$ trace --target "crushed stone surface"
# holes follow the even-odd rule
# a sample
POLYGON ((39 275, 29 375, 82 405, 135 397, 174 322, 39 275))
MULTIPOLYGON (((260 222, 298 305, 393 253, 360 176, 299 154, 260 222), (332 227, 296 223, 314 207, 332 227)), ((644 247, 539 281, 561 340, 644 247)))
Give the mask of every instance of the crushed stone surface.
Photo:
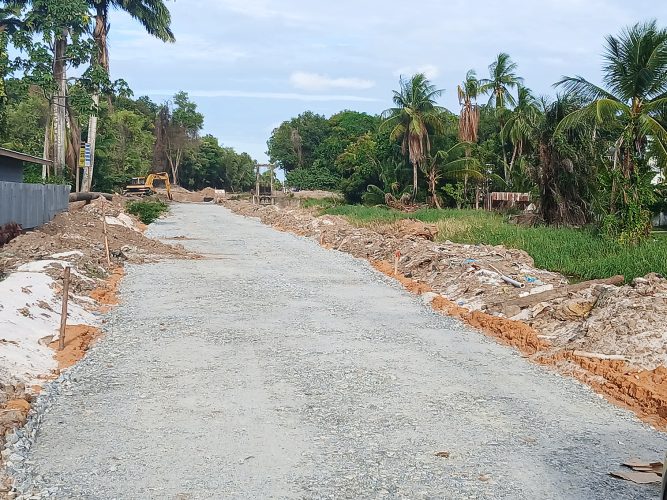
POLYGON ((13 458, 11 469, 25 498, 250 498, 643 499, 657 497, 657 486, 640 486, 607 476, 628 458, 660 459, 667 448, 667 437, 638 421, 632 414, 609 404, 585 386, 534 364, 452 319, 439 315, 361 260, 233 214, 218 205, 174 205, 171 216, 151 226, 149 235, 181 239, 187 249, 208 256, 201 260, 164 261, 141 266, 129 265, 121 289, 121 304, 108 317, 105 337, 93 347, 85 360, 46 389, 39 400, 41 426, 31 450, 13 458))

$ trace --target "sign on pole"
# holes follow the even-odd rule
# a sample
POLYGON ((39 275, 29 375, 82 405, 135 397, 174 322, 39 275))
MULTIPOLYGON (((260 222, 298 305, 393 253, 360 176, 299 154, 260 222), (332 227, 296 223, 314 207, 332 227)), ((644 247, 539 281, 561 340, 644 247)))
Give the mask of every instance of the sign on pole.
POLYGON ((89 143, 85 143, 85 144, 81 146, 80 150, 79 163, 79 168, 90 167, 91 165, 91 148, 89 143))

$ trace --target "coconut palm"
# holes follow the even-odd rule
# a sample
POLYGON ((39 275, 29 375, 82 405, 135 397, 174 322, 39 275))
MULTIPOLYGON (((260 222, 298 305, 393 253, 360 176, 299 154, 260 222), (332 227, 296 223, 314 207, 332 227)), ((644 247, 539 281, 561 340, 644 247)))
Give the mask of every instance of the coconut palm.
POLYGON ((460 180, 462 178, 471 178, 478 181, 483 180, 483 176, 479 170, 479 161, 475 158, 466 156, 462 157, 463 151, 469 151, 472 145, 470 143, 460 142, 446 150, 440 150, 433 157, 429 157, 422 167, 428 181, 429 191, 431 195, 432 203, 439 210, 441 206, 437 192, 437 184, 441 178, 448 178, 460 180))
MULTIPOLYGON (((488 105, 495 107, 499 128, 501 131, 505 123, 505 117, 507 106, 516 106, 516 100, 512 94, 512 90, 516 88, 523 83, 523 79, 516 74, 517 64, 512 61, 510 56, 506 53, 499 53, 495 61, 489 67, 489 78, 480 80, 480 93, 489 95, 488 105)), ((505 142, 501 133, 501 144, 503 155, 504 169, 506 173, 508 170, 508 166, 505 142)))
POLYGON ((469 70, 466 75, 466 79, 458 87, 458 98, 461 109, 459 117, 459 127, 458 134, 460 142, 476 143, 478 139, 480 115, 480 109, 476 101, 480 91, 480 84, 477 78, 474 70, 469 70))
POLYGON ((591 122, 613 134, 616 138, 613 156, 613 171, 618 173, 622 186, 612 185, 611 204, 619 213, 624 234, 629 228, 628 224, 632 223, 638 232, 629 238, 636 239, 636 235, 650 229, 650 215, 645 207, 648 200, 642 200, 641 186, 650 169, 647 153, 649 143, 663 158, 667 158, 667 131, 658 118, 667 104, 667 30, 658 28, 655 20, 627 28, 617 36, 607 36, 604 55, 603 86, 599 86, 580 76, 564 77, 557 85, 580 97, 587 103, 584 107, 569 114, 561 122, 557 130, 571 129, 591 122), (641 216, 630 213, 640 207, 641 216), (623 196, 616 196, 622 192, 623 196), (642 223, 645 227, 639 228, 642 223))
POLYGON ((495 61, 489 66, 490 77, 479 81, 481 94, 489 94, 489 105, 493 105, 497 109, 504 109, 510 106, 514 106, 516 101, 510 90, 516 88, 523 83, 523 79, 516 75, 517 64, 512 61, 510 56, 506 53, 499 53, 495 61))
POLYGON ((400 140, 403 154, 408 156, 409 161, 413 168, 413 198, 417 196, 418 186, 418 171, 423 164, 430 152, 431 146, 430 134, 441 131, 443 127, 441 116, 445 109, 436 105, 436 99, 444 92, 436 88, 426 77, 423 73, 419 73, 408 79, 400 78, 400 91, 394 91, 393 101, 396 106, 383 112, 383 127, 390 129, 390 140, 395 141, 400 140))
POLYGON ((571 94, 559 95, 552 102, 543 97, 538 104, 540 110, 535 123, 533 139, 537 148, 537 164, 532 173, 539 190, 539 214, 546 223, 552 225, 583 225, 590 222, 592 192, 591 184, 597 180, 593 169, 595 153, 591 149, 594 124, 589 123, 584 126, 556 132, 558 125, 565 117, 581 108, 583 104, 579 98, 571 94))
POLYGON ((667 103, 667 30, 657 28, 656 20, 641 24, 637 24, 623 31, 618 37, 608 35, 606 50, 604 54, 603 81, 606 88, 595 85, 581 76, 565 77, 555 85, 563 87, 566 91, 582 97, 589 104, 567 115, 561 123, 560 128, 572 128, 586 121, 595 121, 598 125, 613 124, 617 126, 618 136, 614 161, 614 165, 620 168, 624 176, 628 178, 638 166, 647 167, 645 155, 650 136, 663 154, 667 156, 667 131, 656 118, 667 103))
POLYGON ((4 108, 7 98, 5 87, 5 78, 7 74, 9 63, 9 59, 8 48, 10 35, 21 28, 20 13, 20 7, 10 5, 0 6, 0 107, 4 108))
MULTIPOLYGON (((175 42, 174 35, 170 27, 171 17, 168 9, 162 0, 88 0, 89 6, 95 13, 93 35, 97 50, 96 63, 108 76, 110 67, 108 45, 107 41, 110 27, 109 18, 109 12, 114 9, 124 11, 141 24, 149 34, 165 42, 175 42)), ((91 151, 91 166, 84 180, 84 190, 90 190, 93 175, 95 146, 97 131, 97 115, 92 114, 89 121, 88 135, 91 151)), ((95 107, 99 104, 99 91, 92 96, 95 107)))
MULTIPOLYGON (((458 126, 458 133, 459 141, 471 144, 477 143, 479 133, 480 113, 480 109, 476 102, 480 91, 480 84, 478 79, 474 70, 469 70, 466 75, 466 79, 458 86, 457 90, 459 103, 461 107, 458 126)), ((468 176, 464 176, 464 195, 467 199, 468 183, 468 176)), ((470 157, 471 148, 469 146, 465 151, 466 157, 470 157)))
POLYGON ((538 103, 534 97, 530 89, 522 85, 518 86, 516 105, 509 116, 501 132, 504 140, 508 140, 512 145, 513 149, 511 160, 506 166, 505 173, 505 181, 509 183, 515 163, 523 155, 526 145, 534 135, 537 120, 539 116, 539 112, 538 103))

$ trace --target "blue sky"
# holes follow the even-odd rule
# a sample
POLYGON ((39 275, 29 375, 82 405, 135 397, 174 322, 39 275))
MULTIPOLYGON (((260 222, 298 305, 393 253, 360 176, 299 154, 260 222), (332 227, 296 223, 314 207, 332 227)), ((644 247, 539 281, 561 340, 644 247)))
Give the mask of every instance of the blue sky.
POLYGON ((472 2, 465 0, 407 2, 371 0, 339 0, 332 2, 296 0, 168 0, 177 43, 166 45, 145 35, 138 24, 122 13, 114 12, 111 17, 110 50, 112 77, 126 79, 136 95, 148 95, 159 103, 180 90, 187 90, 205 116, 204 132, 217 136, 223 144, 248 153, 260 161, 265 161, 266 141, 275 126, 307 109, 329 116, 343 108, 378 113, 391 105, 391 91, 397 87, 399 75, 423 70, 444 93, 441 104, 457 112, 456 86, 471 68, 486 77, 489 64, 500 51, 508 52, 519 65, 519 73, 536 94, 553 94, 552 84, 564 75, 580 74, 595 81, 599 78, 604 37, 638 21, 656 17, 661 25, 667 24, 667 4, 654 0, 516 0, 472 2))

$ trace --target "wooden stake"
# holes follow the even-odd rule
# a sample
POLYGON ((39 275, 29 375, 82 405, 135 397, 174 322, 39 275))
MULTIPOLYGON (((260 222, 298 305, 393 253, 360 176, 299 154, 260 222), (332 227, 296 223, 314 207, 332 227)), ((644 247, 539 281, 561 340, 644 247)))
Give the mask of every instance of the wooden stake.
POLYGON ((100 197, 102 206, 102 212, 103 230, 105 245, 105 250, 106 258, 108 266, 111 266, 110 255, 109 245, 108 238, 107 226, 106 222, 105 209, 106 200, 102 197, 100 197))
POLYGON ((397 276, 398 274, 398 263, 401 255, 400 251, 396 251, 394 257, 394 276, 397 276))
POLYGON ((67 317, 70 275, 70 267, 65 267, 64 272, 63 293, 61 315, 60 329, 59 344, 59 350, 63 350, 65 345, 65 337, 67 317))

